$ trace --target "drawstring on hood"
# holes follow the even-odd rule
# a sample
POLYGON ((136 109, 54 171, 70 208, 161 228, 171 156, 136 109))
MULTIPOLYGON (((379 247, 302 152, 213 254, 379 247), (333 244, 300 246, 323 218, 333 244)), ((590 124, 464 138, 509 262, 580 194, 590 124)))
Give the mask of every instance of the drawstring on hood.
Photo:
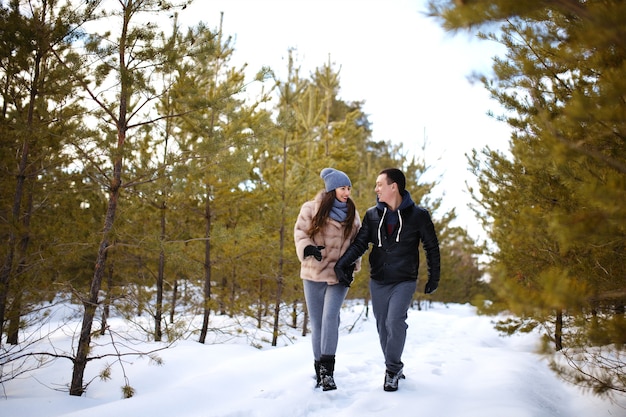
POLYGON ((412 199, 409 192, 405 190, 402 201, 399 207, 394 211, 390 211, 385 203, 380 202, 377 197, 377 207, 383 211, 379 224, 378 231, 378 247, 382 247, 382 230, 386 215, 389 211, 389 219, 393 216, 397 216, 399 225, 397 234, 395 239, 396 243, 400 242, 400 236, 402 229, 403 225, 403 221, 401 211, 415 204, 412 199))
POLYGON ((381 230, 383 226, 385 216, 387 212, 387 206, 382 203, 379 202, 378 205, 382 204, 384 205, 383 210, 383 215, 382 215, 379 223, 378 232, 378 247, 382 247, 382 235, 381 230))

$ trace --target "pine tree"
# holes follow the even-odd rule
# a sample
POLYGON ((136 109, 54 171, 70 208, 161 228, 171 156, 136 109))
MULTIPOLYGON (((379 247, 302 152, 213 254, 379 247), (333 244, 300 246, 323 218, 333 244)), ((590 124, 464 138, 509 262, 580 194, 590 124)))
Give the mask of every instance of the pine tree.
MULTIPOLYGON (((224 302, 225 292, 214 294, 215 271, 221 271, 223 287, 227 286, 225 270, 232 264, 226 260, 244 256, 239 245, 232 247, 231 238, 246 240, 246 229, 239 228, 240 218, 246 214, 237 209, 250 174, 249 155, 269 117, 257 108, 259 103, 245 102, 243 94, 247 85, 243 68, 232 68, 229 63, 233 53, 232 40, 223 34, 221 25, 216 31, 211 31, 200 24, 186 35, 187 43, 193 43, 194 59, 182 64, 173 91, 173 99, 178 112, 191 108, 199 109, 174 122, 179 132, 176 136, 176 145, 180 154, 179 163, 185 165, 175 168, 174 173, 183 181, 175 187, 175 192, 180 194, 181 207, 193 214, 188 217, 197 227, 192 233, 198 239, 194 246, 201 245, 202 266, 203 286, 203 320, 199 340, 202 344, 206 340, 211 312, 224 302), (203 236, 197 236, 197 230, 204 230, 203 236), (236 252, 226 252, 225 248, 231 248, 236 252)), ((264 77, 262 72, 250 83, 262 81, 264 77)))
MULTIPOLYGON (((109 24, 104 28, 98 25, 92 26, 93 32, 84 37, 83 43, 73 45, 77 48, 84 47, 82 57, 86 60, 93 57, 94 62, 84 62, 93 65, 93 78, 84 78, 77 73, 76 80, 93 100, 98 109, 94 113, 102 133, 99 141, 82 145, 83 154, 89 156, 84 163, 100 173, 96 178, 108 193, 108 203, 102 226, 93 275, 88 295, 82 300, 84 308, 83 319, 75 357, 70 394, 80 396, 84 391, 83 377, 88 358, 91 340, 91 331, 99 299, 99 294, 105 274, 107 257, 114 243, 114 226, 122 189, 135 185, 132 179, 125 178, 125 160, 132 157, 134 138, 130 132, 153 122, 149 108, 155 103, 155 89, 151 77, 155 74, 152 70, 162 59, 162 49, 156 42, 156 25, 145 18, 149 15, 159 17, 157 13, 173 9, 174 5, 168 2, 153 0, 135 0, 119 4, 117 9, 96 9, 100 18, 115 19, 119 24, 119 32, 115 35, 109 32, 109 24), (103 153, 96 155, 97 150, 103 153)), ((106 7, 107 4, 94 3, 96 7, 106 7)), ((88 9, 85 13, 89 15, 92 11, 88 9)), ((88 2, 87 8, 93 6, 88 2)), ((69 61, 63 63, 69 66, 69 61)))
POLYGON ((72 97, 76 88, 70 79, 67 68, 58 64, 56 56, 62 56, 69 60, 76 59, 68 51, 68 41, 72 39, 72 25, 79 23, 82 18, 57 5, 54 1, 31 2, 30 14, 25 14, 17 1, 0 8, 3 29, 0 42, 2 46, 2 119, 0 126, 3 141, 2 182, 2 234, 6 244, 2 246, 2 266, 0 270, 0 330, 4 330, 5 318, 10 319, 7 342, 17 344, 19 323, 28 302, 39 302, 46 297, 43 289, 50 286, 33 271, 38 270, 43 257, 38 247, 45 246, 47 237, 41 230, 33 229, 38 223, 38 216, 42 214, 58 190, 68 186, 64 180, 68 176, 56 170, 68 165, 69 157, 62 151, 68 144, 68 134, 77 132, 76 115, 83 111, 72 97), (39 291, 32 291, 35 284, 39 291))
POLYGON ((620 370, 624 363, 617 360, 626 340, 626 329, 624 325, 626 245, 625 230, 626 165, 624 117, 626 85, 623 77, 626 59, 625 27, 626 5, 621 1, 488 2, 474 1, 456 7, 442 2, 431 2, 433 14, 443 17, 446 27, 453 28, 496 22, 497 29, 480 36, 503 43, 507 50, 506 57, 494 59, 495 79, 483 78, 486 87, 508 112, 503 117, 514 129, 508 154, 487 149, 472 156, 472 167, 478 178, 477 202, 482 208, 491 239, 498 246, 494 255, 492 288, 497 292, 496 306, 519 314, 521 320, 511 326, 511 331, 528 328, 527 323, 541 323, 548 331, 547 335, 572 368, 561 365, 557 355, 552 365, 565 378, 599 393, 626 390, 626 376, 620 370))

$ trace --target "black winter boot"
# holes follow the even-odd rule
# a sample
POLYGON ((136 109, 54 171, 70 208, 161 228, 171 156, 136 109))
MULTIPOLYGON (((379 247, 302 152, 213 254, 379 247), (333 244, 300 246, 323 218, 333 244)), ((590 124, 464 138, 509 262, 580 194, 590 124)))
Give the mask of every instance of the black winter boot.
POLYGON ((317 388, 321 386, 320 366, 320 361, 316 360, 314 362, 314 367, 316 375, 316 384, 315 388, 317 388))
POLYGON ((323 391, 336 390, 337 387, 334 380, 335 355, 322 355, 320 359, 320 375, 323 391))
POLYGON ((398 373, 391 372, 393 371, 386 370, 385 374, 384 391, 392 392, 398 390, 398 383, 400 379, 406 379, 401 369, 398 373))

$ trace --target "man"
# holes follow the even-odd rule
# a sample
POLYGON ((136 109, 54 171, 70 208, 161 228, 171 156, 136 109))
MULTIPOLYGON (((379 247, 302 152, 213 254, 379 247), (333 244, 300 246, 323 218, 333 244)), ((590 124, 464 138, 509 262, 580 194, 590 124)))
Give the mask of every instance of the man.
POLYGON ((372 242, 372 249, 369 256, 370 270, 370 290, 373 310, 386 366, 384 385, 384 391, 397 391, 399 379, 403 379, 403 363, 401 359, 405 343, 407 326, 407 312, 416 289, 419 263, 419 245, 421 241, 425 251, 428 269, 428 278, 424 292, 429 295, 437 289, 440 277, 440 261, 439 244, 429 212, 417 206, 405 189, 406 183, 405 175, 399 169, 391 168, 381 171, 376 180, 377 205, 368 209, 363 219, 361 228, 354 241, 338 261, 335 267, 335 272, 339 281, 348 287, 352 283, 351 265, 364 254, 372 242))

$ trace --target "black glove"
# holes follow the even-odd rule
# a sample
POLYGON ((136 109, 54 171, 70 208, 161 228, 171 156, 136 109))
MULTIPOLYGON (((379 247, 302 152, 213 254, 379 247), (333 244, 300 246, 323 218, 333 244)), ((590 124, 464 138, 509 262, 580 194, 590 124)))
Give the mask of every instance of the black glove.
POLYGON ((430 280, 426 283, 424 293, 426 294, 430 294, 434 293, 437 290, 439 281, 434 281, 430 280))
POLYGON ((343 267, 336 265, 334 268, 337 278, 340 284, 345 286, 349 288, 354 279, 353 275, 355 267, 355 263, 345 268, 341 268, 343 267))
POLYGON ((325 246, 318 246, 308 245, 304 250, 304 257, 313 256, 317 261, 321 261, 322 260, 322 256, 321 249, 325 249, 325 246))

